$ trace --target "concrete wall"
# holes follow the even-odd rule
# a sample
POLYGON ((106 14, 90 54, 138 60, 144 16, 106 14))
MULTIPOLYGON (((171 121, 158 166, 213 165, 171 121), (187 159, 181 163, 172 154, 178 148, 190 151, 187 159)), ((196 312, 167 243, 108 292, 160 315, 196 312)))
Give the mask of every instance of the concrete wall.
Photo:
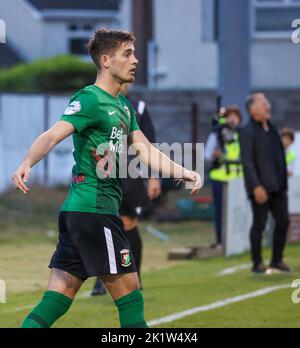
MULTIPOLYGON (((158 80, 158 87, 163 88, 213 88, 217 86, 217 63, 218 47, 216 42, 203 42, 203 14, 204 4, 203 0, 190 0, 186 1, 178 0, 155 0, 154 18, 155 38, 159 50, 157 55, 158 69, 165 71, 167 75, 158 80)), ((300 75, 297 71, 298 64, 300 57, 300 44, 294 45, 288 35, 285 39, 266 38, 256 38, 251 41, 251 75, 253 88, 300 88, 300 75)))
POLYGON ((300 56, 300 44, 296 45, 289 39, 275 40, 258 39, 253 41, 251 54, 252 74, 252 84, 254 88, 265 88, 263 87, 274 88, 278 87, 285 88, 287 87, 292 88, 300 88, 300 82, 299 66, 300 56))
POLYGON ((158 46, 157 64, 158 68, 166 71, 166 76, 158 80, 158 87, 165 88, 212 88, 216 87, 217 81, 217 44, 204 42, 202 38, 202 25, 201 21, 202 11, 202 1, 196 0, 190 0, 186 1, 178 0, 154 0, 154 23, 155 41, 158 46))
POLYGON ((42 43, 43 35, 43 24, 37 11, 22 0, 6 1, 8 0, 0 0, 0 18, 6 21, 7 37, 7 41, 22 58, 26 60, 31 60, 43 56, 42 48, 43 49, 42 43))
POLYGON ((51 57, 56 55, 65 54, 69 54, 68 39, 68 27, 67 23, 61 22, 43 22, 43 40, 42 44, 43 48, 42 51, 45 58, 51 57))
MULTIPOLYGON (((216 110, 216 93, 214 90, 192 91, 169 91, 165 90, 163 91, 136 91, 132 94, 132 98, 141 98, 145 100, 151 113, 157 131, 158 141, 177 142, 190 142, 192 129, 191 126, 191 105, 196 102, 199 108, 198 123, 198 142, 205 142, 209 133, 211 130, 212 118, 216 110)), ((272 104, 272 113, 273 121, 278 128, 287 127, 292 127, 300 132, 300 88, 298 89, 260 89, 257 91, 265 92, 272 104)))
POLYGON ((119 15, 120 21, 118 29, 132 31, 132 0, 121 0, 121 5, 119 15))

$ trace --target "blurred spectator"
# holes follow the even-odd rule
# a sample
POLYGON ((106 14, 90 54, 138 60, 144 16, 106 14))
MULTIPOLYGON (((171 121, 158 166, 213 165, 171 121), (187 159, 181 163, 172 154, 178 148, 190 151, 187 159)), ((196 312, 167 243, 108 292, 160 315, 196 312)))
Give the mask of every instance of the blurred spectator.
POLYGON ((243 175, 240 157, 239 130, 242 119, 242 115, 238 107, 234 106, 230 106, 225 109, 221 109, 222 114, 209 137, 205 150, 205 160, 210 162, 211 166, 209 174, 212 185, 215 214, 215 222, 216 244, 212 246, 220 250, 222 249, 222 219, 223 185, 231 180, 235 180, 243 175))
POLYGON ((268 216, 268 212, 271 211, 276 222, 273 238, 273 251, 270 265, 270 269, 282 272, 289 272, 289 268, 283 261, 283 255, 289 223, 287 192, 287 170, 283 146, 279 135, 276 129, 270 121, 271 117, 271 105, 265 95, 259 93, 248 96, 246 103, 247 109, 251 117, 250 121, 241 133, 241 151, 245 177, 246 188, 251 201, 253 216, 253 222, 250 234, 251 248, 253 264, 253 272, 258 273, 264 273, 268 269, 263 263, 261 251, 262 234, 265 228, 268 216))
POLYGON ((288 172, 288 176, 293 176, 295 171, 295 164, 297 156, 295 149, 291 148, 295 140, 295 132, 293 129, 289 128, 283 128, 280 133, 281 134, 281 138, 285 152, 285 156, 288 172))

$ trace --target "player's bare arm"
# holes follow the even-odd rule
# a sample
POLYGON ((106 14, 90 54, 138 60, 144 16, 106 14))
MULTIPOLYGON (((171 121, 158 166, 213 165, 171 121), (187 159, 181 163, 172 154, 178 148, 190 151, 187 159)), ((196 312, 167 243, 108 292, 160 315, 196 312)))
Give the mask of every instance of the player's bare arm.
POLYGON ((24 160, 12 177, 15 188, 21 190, 25 194, 30 191, 26 184, 28 180, 30 174, 31 168, 48 154, 55 146, 73 133, 75 129, 72 124, 64 121, 59 121, 51 128, 39 136, 34 142, 30 148, 24 160))
POLYGON ((185 182, 193 182, 194 184, 191 194, 196 195, 203 186, 202 177, 197 173, 186 169, 180 165, 174 162, 151 144, 145 136, 140 130, 136 130, 130 134, 130 142, 133 146, 137 152, 142 161, 153 169, 162 174, 174 178, 179 179, 185 182))

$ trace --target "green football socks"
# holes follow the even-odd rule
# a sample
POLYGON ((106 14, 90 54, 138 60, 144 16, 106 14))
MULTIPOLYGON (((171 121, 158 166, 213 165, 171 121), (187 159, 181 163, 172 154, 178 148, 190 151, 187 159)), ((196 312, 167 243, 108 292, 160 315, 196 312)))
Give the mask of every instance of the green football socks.
MULTIPOLYGON (((47 328, 51 327, 53 323, 66 313, 70 307, 73 301, 72 299, 62 294, 52 291, 46 291, 41 301, 25 319, 20 328, 47 328)), ((119 313, 120 324, 122 328, 148 328, 144 318, 144 301, 143 296, 140 290, 137 290, 115 301, 116 306, 118 307, 119 313)))
POLYGON ((41 301, 25 319, 20 328, 47 328, 51 327, 53 323, 66 313, 69 309, 73 301, 72 299, 60 293, 53 291, 46 291, 41 301))
POLYGON ((115 303, 118 308, 119 312, 119 316, 121 328, 146 328, 148 327, 145 321, 144 316, 144 301, 143 296, 140 290, 135 290, 135 291, 117 300, 115 303))

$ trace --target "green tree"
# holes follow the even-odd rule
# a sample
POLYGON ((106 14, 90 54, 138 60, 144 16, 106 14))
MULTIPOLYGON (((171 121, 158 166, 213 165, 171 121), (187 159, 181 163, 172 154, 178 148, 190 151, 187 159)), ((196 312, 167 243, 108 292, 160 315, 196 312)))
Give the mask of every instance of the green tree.
POLYGON ((21 64, 9 69, 4 69, 0 70, 0 92, 36 93, 54 92, 58 93, 71 92, 79 89, 86 85, 94 83, 96 72, 93 64, 86 62, 75 56, 69 55, 61 55, 48 59, 42 59, 26 64, 21 64))

